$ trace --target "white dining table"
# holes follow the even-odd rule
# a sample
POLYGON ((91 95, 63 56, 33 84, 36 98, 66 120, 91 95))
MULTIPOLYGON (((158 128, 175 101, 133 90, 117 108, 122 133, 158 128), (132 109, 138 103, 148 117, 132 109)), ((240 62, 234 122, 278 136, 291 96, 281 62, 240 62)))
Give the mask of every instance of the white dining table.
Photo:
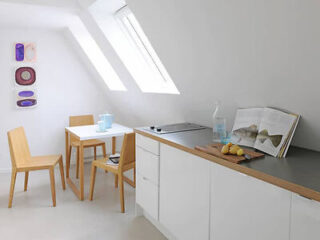
POLYGON ((133 129, 113 122, 112 127, 103 132, 98 132, 98 125, 91 125, 71 127, 65 127, 65 134, 66 168, 66 176, 67 182, 75 194, 80 200, 84 200, 84 171, 83 146, 83 142, 87 140, 98 139, 112 138, 112 154, 114 154, 116 149, 116 137, 122 136, 127 133, 132 133, 133 129), (70 134, 74 137, 79 140, 80 144, 79 149, 79 179, 80 183, 79 189, 76 185, 71 179, 69 174, 70 168, 69 154, 72 154, 69 152, 70 144, 70 134))

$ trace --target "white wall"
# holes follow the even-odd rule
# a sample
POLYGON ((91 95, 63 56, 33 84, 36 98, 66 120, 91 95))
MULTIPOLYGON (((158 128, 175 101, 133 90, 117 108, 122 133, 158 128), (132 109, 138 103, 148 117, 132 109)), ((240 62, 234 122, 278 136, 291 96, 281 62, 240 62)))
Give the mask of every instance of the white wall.
MULTIPOLYGON (((320 101, 319 91, 320 65, 320 1, 316 0, 305 1, 295 0, 184 0, 127 0, 128 4, 135 14, 180 92, 180 96, 150 94, 142 94, 138 88, 130 88, 128 93, 108 93, 116 105, 115 114, 125 123, 132 126, 183 121, 191 121, 211 126, 211 116, 215 99, 222 99, 224 115, 229 119, 229 129, 232 125, 235 111, 239 107, 262 106, 278 107, 301 114, 302 118, 294 140, 295 145, 320 150, 320 109, 317 105, 320 101)), ((126 78, 124 84, 131 84, 133 78, 126 78)))
POLYGON ((68 117, 71 115, 86 114, 93 113, 96 117, 100 113, 112 110, 108 104, 105 92, 98 82, 94 80, 86 65, 80 60, 75 48, 67 41, 62 31, 22 28, 24 29, 9 29, 0 28, 0 68, 1 76, 0 80, 1 84, 0 91, 1 112, 0 123, 0 172, 11 168, 7 138, 7 131, 19 126, 24 126, 28 139, 32 155, 55 154, 64 154, 64 127, 68 125, 68 117), (19 110, 15 108, 14 93, 14 67, 25 64, 17 64, 14 60, 14 43, 18 41, 27 41, 36 42, 38 58, 34 65, 37 72, 38 105, 36 108, 27 110, 19 110))

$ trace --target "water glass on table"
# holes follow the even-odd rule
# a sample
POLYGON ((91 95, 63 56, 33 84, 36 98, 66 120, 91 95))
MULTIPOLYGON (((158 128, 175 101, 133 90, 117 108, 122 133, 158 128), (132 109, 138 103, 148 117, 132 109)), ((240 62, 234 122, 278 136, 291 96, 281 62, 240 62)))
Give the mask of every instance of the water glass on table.
POLYGON ((105 122, 100 120, 99 122, 98 120, 98 131, 101 132, 105 132, 106 131, 106 127, 105 122))

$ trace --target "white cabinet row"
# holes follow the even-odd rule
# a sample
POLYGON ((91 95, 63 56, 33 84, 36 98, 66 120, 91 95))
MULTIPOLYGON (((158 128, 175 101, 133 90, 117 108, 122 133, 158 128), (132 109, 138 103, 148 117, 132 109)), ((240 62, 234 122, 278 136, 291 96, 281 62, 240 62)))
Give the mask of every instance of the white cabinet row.
POLYGON ((170 233, 170 238, 189 240, 197 239, 214 240, 305 240, 314 240, 320 238, 320 202, 310 200, 273 185, 212 162, 170 146, 139 135, 136 145, 137 176, 136 199, 137 204, 157 222, 163 228, 170 233))

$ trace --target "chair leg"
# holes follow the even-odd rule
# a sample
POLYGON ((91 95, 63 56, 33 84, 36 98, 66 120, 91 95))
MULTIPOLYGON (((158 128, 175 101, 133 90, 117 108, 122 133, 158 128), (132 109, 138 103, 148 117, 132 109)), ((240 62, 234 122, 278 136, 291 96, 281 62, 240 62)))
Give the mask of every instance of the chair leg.
POLYGON ((11 182, 10 188, 9 199, 8 208, 11 208, 12 207, 12 203, 14 192, 16 177, 17 173, 15 169, 12 169, 11 182))
MULTIPOLYGON (((104 143, 105 144, 101 145, 103 153, 103 156, 105 160, 107 158, 106 149, 106 144, 104 143)), ((108 173, 107 169, 106 171, 105 169, 105 173, 108 173)))
POLYGON ((118 188, 118 176, 119 175, 115 174, 115 188, 118 188))
POLYGON ((97 158, 97 154, 96 150, 97 150, 96 146, 94 146, 94 160, 98 159, 97 158))
POLYGON ((91 172, 91 176, 90 187, 89 200, 92 201, 93 199, 93 195, 95 183, 96 173, 96 165, 95 167, 93 163, 92 165, 91 172))
POLYGON ((54 167, 51 167, 49 170, 50 175, 50 179, 51 189, 52 197, 53 207, 57 206, 56 205, 56 199, 55 184, 54 171, 54 167))
POLYGON ((123 174, 122 171, 119 175, 120 188, 119 186, 120 197, 121 211, 123 214, 125 211, 124 195, 124 187, 123 178, 123 174))
POLYGON ((78 180, 79 176, 79 160, 80 162, 79 153, 79 147, 77 147, 76 162, 76 177, 78 180))
POLYGON ((66 160, 67 161, 66 165, 67 171, 66 169, 66 174, 67 178, 69 178, 70 168, 71 159, 72 151, 72 146, 70 145, 69 149, 69 153, 66 160))
POLYGON ((115 154, 116 152, 116 137, 112 137, 112 154, 115 154))
POLYGON ((107 157, 106 152, 106 144, 105 143, 101 146, 102 148, 104 158, 106 158, 107 157))
POLYGON ((29 172, 27 170, 25 173, 24 189, 24 191, 27 191, 28 181, 29 172))
POLYGON ((59 165, 61 178, 62 186, 63 190, 67 189, 66 188, 65 180, 64 175, 64 170, 62 157, 59 161, 59 165))

